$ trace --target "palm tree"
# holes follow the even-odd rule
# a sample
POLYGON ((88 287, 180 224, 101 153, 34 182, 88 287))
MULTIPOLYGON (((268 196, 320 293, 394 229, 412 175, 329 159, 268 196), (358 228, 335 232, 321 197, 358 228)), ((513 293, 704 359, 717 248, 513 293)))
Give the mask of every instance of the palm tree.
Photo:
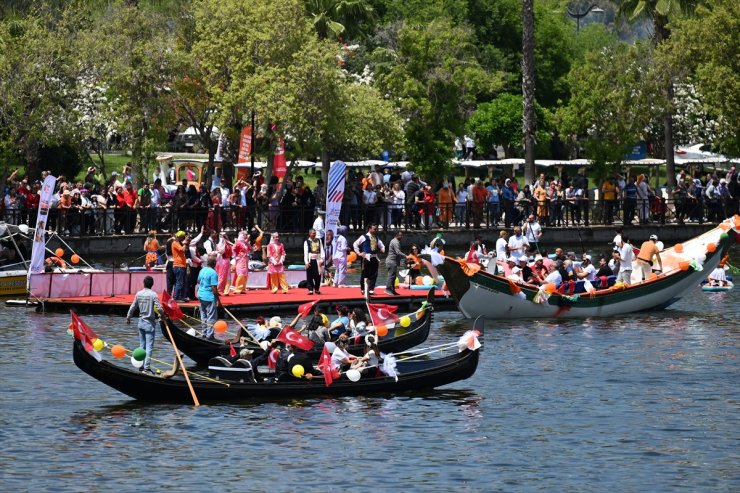
POLYGON ((360 22, 373 16, 373 7, 365 0, 306 0, 306 9, 312 20, 315 30, 321 39, 337 38, 341 36, 353 35, 357 33, 360 22))
POLYGON ((523 24, 522 41, 523 52, 522 63, 523 124, 523 135, 525 155, 525 180, 527 184, 534 182, 535 172, 534 160, 535 154, 535 135, 537 123, 535 109, 535 71, 534 50, 535 46, 534 33, 534 0, 522 0, 522 20, 523 24))
MULTIPOLYGON (((668 27, 669 19, 674 16, 681 13, 693 13, 697 5, 697 0, 622 0, 619 6, 619 14, 631 22, 641 18, 647 18, 652 21, 653 29, 653 45, 657 46, 670 37, 670 31, 668 27)), ((669 110, 663 117, 664 123, 664 147, 668 185, 671 189, 676 187, 673 136, 673 113, 669 110)), ((666 88, 666 96, 670 104, 673 98, 673 86, 670 82, 666 88)))

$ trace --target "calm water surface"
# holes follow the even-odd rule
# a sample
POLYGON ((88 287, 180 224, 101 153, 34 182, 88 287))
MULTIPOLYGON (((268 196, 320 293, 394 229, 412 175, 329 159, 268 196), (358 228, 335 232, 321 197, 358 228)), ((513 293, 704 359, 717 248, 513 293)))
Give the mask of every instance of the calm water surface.
MULTIPOLYGON (((0 490, 5 491, 334 491, 451 491, 640 492, 651 491, 740 492, 740 330, 740 288, 728 293, 703 293, 699 290, 670 310, 618 318, 549 323, 538 321, 488 322, 479 369, 471 379, 431 392, 385 397, 316 399, 193 406, 140 404, 92 379, 73 366, 70 339, 65 333, 69 315, 35 313, 0 307, 0 324, 6 336, 0 366, 0 490)), ((135 328, 112 316, 90 316, 85 318, 107 342, 136 346, 135 328)), ((470 325, 458 312, 438 312, 428 345, 453 341, 470 325)), ((173 352, 157 337, 156 355, 170 361, 173 352)))

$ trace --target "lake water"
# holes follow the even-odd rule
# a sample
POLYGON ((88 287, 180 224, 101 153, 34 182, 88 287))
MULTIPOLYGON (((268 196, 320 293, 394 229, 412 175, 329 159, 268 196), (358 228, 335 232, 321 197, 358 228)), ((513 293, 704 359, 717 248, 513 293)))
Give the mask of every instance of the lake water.
MULTIPOLYGON (((213 405, 154 405, 138 403, 83 374, 71 360, 71 339, 66 333, 68 314, 38 314, 20 309, 0 308, 0 324, 6 336, 0 361, 0 481, 2 491, 340 491, 405 491, 642 492, 651 491, 740 492, 740 328, 740 287, 729 293, 704 293, 699 290, 667 311, 605 319, 566 321, 488 321, 479 368, 473 378, 434 391, 387 397, 312 399, 213 405)), ((120 317, 90 316, 84 318, 107 342, 137 345, 135 326, 126 326, 120 317)), ((428 345, 453 341, 471 325, 457 312, 437 312, 428 345)), ((158 334, 155 355, 169 361, 173 353, 158 334)))

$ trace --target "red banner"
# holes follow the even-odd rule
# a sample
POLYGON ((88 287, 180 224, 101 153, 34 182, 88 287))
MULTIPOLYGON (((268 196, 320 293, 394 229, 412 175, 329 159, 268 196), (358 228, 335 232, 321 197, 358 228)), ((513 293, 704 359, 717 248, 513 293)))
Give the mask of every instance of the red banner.
POLYGON ((252 150, 252 131, 251 126, 245 126, 240 135, 239 146, 239 150, 237 163, 244 163, 249 162, 252 150))
POLYGON ((278 145, 276 148, 275 154, 273 162, 273 175, 274 175, 281 179, 287 174, 287 164, 285 154, 285 150, 284 141, 280 137, 278 145))

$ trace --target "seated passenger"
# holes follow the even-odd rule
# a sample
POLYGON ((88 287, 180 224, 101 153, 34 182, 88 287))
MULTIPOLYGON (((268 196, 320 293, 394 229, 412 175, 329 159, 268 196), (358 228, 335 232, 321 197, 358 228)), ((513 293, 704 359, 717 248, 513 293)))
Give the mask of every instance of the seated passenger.
POLYGON ((364 311, 360 308, 355 308, 349 315, 349 325, 350 333, 351 337, 356 337, 360 336, 364 337, 368 333, 367 326, 367 317, 364 311))
POLYGON ((614 275, 613 271, 609 266, 605 257, 601 256, 599 259, 599 268, 595 275, 596 278, 607 277, 614 275))
POLYGON ((549 273, 545 279, 545 284, 554 284, 557 286, 562 283, 562 277, 560 272, 557 267, 557 264, 552 264, 549 269, 549 273))
POLYGON ((337 310, 339 315, 337 319, 330 325, 329 329, 333 340, 338 338, 347 332, 349 328, 349 309, 345 306, 339 306, 337 310))
POLYGON ((347 351, 348 345, 348 339, 346 336, 342 336, 337 340, 335 349, 332 354, 332 365, 341 371, 345 371, 350 368, 353 362, 358 359, 357 356, 352 355, 347 351))

